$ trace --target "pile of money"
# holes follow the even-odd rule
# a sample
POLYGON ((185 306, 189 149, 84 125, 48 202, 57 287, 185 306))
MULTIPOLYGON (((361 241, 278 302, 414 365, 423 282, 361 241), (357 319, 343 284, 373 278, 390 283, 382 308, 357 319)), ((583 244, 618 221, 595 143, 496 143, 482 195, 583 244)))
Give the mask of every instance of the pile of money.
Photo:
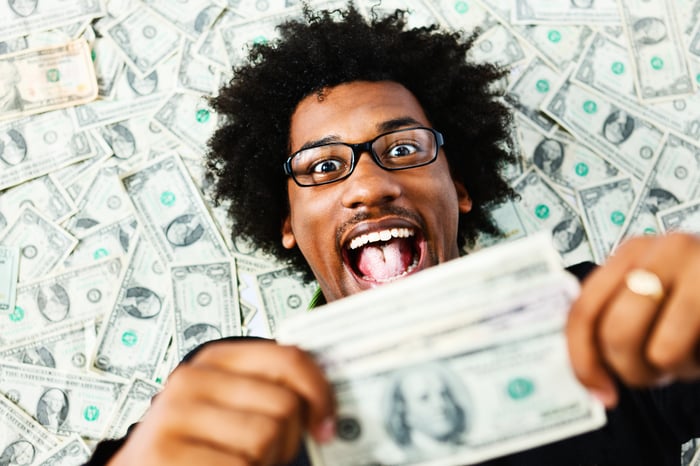
POLYGON ((343 466, 381 464, 441 465, 470 464, 550 442, 600 427, 605 421, 604 407, 577 382, 569 364, 563 331, 570 304, 578 292, 578 280, 562 270, 559 257, 548 235, 542 233, 472 254, 399 281, 329 304, 313 313, 293 317, 281 323, 277 339, 308 349, 322 365, 335 391, 339 419, 336 439, 324 445, 308 444, 316 465, 343 466))
MULTIPOLYGON (((231 238, 227 204, 215 205, 203 162, 206 143, 220 120, 208 103, 244 58, 251 44, 275 40, 275 24, 302 14, 297 0, 10 0, 0 5, 0 395, 0 459, 20 457, 28 464, 79 464, 100 439, 120 436, 139 419, 181 357, 202 341, 232 335, 277 336, 281 321, 304 312, 317 287, 240 238, 231 238)), ((511 71, 498 87, 515 116, 509 146, 518 162, 502 170, 520 198, 493 208, 491 214, 505 235, 480 237, 474 250, 548 231, 565 263, 603 260, 628 236, 679 230, 700 233, 700 18, 699 0, 624 0, 553 2, 530 0, 356 0, 357 9, 366 14, 406 8, 410 27, 437 23, 450 30, 480 33, 469 58, 477 62, 493 62, 511 71)), ((345 0, 310 2, 321 8, 344 7, 345 0)))

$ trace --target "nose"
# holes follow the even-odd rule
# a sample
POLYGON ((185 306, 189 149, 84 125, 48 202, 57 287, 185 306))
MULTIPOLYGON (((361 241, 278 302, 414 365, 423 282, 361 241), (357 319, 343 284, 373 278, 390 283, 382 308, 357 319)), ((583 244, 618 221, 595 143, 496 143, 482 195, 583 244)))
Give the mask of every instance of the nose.
POLYGON ((365 207, 371 207, 389 203, 401 196, 402 190, 396 172, 385 170, 379 166, 368 152, 363 152, 358 155, 353 173, 343 181, 344 189, 342 201, 344 207, 355 209, 365 207))

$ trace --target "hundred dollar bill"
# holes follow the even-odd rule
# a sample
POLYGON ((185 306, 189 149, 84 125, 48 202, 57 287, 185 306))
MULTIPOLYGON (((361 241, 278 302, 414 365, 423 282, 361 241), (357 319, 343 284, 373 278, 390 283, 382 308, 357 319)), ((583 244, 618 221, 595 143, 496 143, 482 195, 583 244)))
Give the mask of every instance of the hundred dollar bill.
POLYGON ((32 207, 25 207, 18 216, 15 222, 6 229, 0 240, 0 245, 7 245, 19 247, 20 251, 20 265, 19 274, 21 282, 45 275, 62 263, 76 245, 78 241, 63 229, 51 222, 32 207))
POLYGON ((141 77, 147 76, 168 58, 175 54, 181 45, 182 35, 173 25, 144 5, 139 5, 109 26, 106 32, 114 41, 130 67, 141 77))
POLYGON ((9 312, 15 308, 16 290, 18 280, 19 262, 19 248, 11 246, 0 246, 0 313, 9 312))
POLYGON ((170 272, 175 324, 175 338, 180 360, 190 351, 204 342, 228 336, 241 336, 241 322, 235 266, 233 261, 220 261, 218 262, 176 265, 171 266, 170 272))
POLYGON ((531 169, 518 181, 512 186, 521 197, 520 203, 524 211, 531 221, 537 224, 537 230, 545 230, 551 232, 554 246, 564 259, 566 265, 578 263, 592 258, 588 239, 579 215, 550 185, 546 183, 535 169, 531 169))
POLYGON ((5 55, 0 58, 0 70, 4 76, 3 80, 11 79, 9 83, 4 84, 11 86, 9 95, 5 94, 0 105, 0 120, 16 118, 85 103, 95 99, 98 91, 94 69, 90 56, 90 50, 85 40, 78 40, 69 43, 38 49, 23 51, 9 55, 5 55))
POLYGON ((75 204, 66 191, 49 174, 34 179, 0 193, 0 232, 9 223, 13 222, 18 217, 19 213, 24 206, 32 206, 45 215, 47 219, 53 222, 60 223, 75 212, 75 204))
POLYGON ((78 133, 72 124, 65 110, 58 110, 53 112, 27 117, 12 121, 0 123, 0 190, 4 189, 47 173, 70 164, 90 157, 93 153, 86 133, 78 133))
POLYGON ((530 122, 538 127, 543 131, 547 133, 553 130, 555 123, 538 109, 540 105, 547 95, 554 87, 554 83, 559 79, 558 74, 537 57, 534 57, 529 63, 517 80, 510 85, 507 93, 504 99, 510 104, 523 116, 530 122))
POLYGON ((599 155, 639 180, 644 179, 652 165, 655 152, 662 142, 663 133, 655 126, 643 119, 631 114, 608 100, 566 80, 558 89, 551 92, 548 97, 542 104, 542 110, 570 132, 580 141, 588 145, 599 155))
POLYGON ((94 0, 47 0, 40 2, 5 2, 0 4, 0 40, 3 40, 32 33, 51 29, 98 17, 104 14, 102 2, 94 0))
POLYGON ((275 337, 279 323, 292 316, 306 311, 311 300, 317 290, 317 285, 313 283, 305 283, 301 274, 288 267, 261 273, 256 276, 259 300, 262 305, 268 332, 271 337, 275 337))
POLYGON ((102 226, 80 240, 78 244, 68 257, 63 263, 63 267, 67 268, 81 266, 86 266, 102 258, 118 256, 129 253, 133 248, 138 223, 134 215, 129 215, 121 220, 102 226))
POLYGON ((14 458, 27 464, 36 464, 35 460, 41 455, 59 445, 59 440, 35 420, 28 415, 11 401, 3 396, 0 396, 0 458, 8 458, 7 465, 10 466, 9 459, 14 458))
MULTIPOLYGON (((310 351, 320 363, 335 390, 338 406, 337 441, 310 447, 315 464, 459 464, 470 463, 560 439, 604 424, 603 408, 577 382, 569 366, 563 330, 568 308, 578 289, 574 278, 556 271, 534 270, 519 278, 498 276, 501 256, 489 250, 447 263, 391 284, 335 302, 316 312, 294 318, 282 324, 278 337, 280 342, 297 344, 310 351), (402 416, 401 399, 408 405, 420 404, 420 392, 442 393, 441 416, 429 415, 420 421, 402 416), (487 281, 478 291, 459 287, 462 281, 470 281, 473 258, 485 275, 495 277, 501 286, 487 281), (337 332, 327 333, 327 321, 337 321, 329 328, 352 327, 360 341, 337 332), (422 314, 410 329, 392 332, 391 324, 404 322, 422 314), (381 325, 352 316, 354 310, 373 315, 381 325), (493 393, 503 394, 495 403, 493 393), (431 313, 424 312, 429 302, 431 313), (509 280, 514 287, 503 286, 509 280)), ((534 264, 539 258, 525 258, 522 242, 502 246, 507 250, 519 249, 519 258, 534 264)), ((529 251, 529 256, 539 253, 555 255, 550 246, 529 251)), ((535 241, 541 245, 542 235, 535 241)))
POLYGON ((73 466, 77 464, 82 464, 88 461, 91 455, 91 451, 85 443, 79 436, 74 434, 70 437, 62 444, 48 452, 44 456, 40 458, 36 464, 38 466, 73 466))
POLYGON ((181 141, 198 154, 205 154, 207 150, 206 144, 211 135, 216 128, 218 119, 215 113, 207 103, 204 96, 199 96, 188 93, 175 93, 169 97, 167 101, 156 113, 152 118, 176 138, 181 141))
POLYGON ((205 34, 212 25, 215 20, 224 10, 224 6, 219 3, 212 0, 187 0, 175 2, 167 0, 145 0, 145 4, 149 6, 153 11, 164 18, 191 41, 196 42, 205 34))
POLYGON ((525 161, 538 167, 550 180, 567 189, 572 190, 580 186, 603 180, 618 175, 619 171, 615 167, 562 130, 555 131, 551 137, 543 136, 539 131, 521 124, 519 131, 521 146, 521 155, 525 161))
POLYGON ((91 184, 85 191, 82 198, 78 200, 77 206, 78 212, 65 223, 65 229, 80 239, 116 218, 121 218, 133 214, 133 208, 127 195, 124 191, 119 177, 120 171, 119 166, 115 163, 109 163, 100 169, 97 175, 91 184))
POLYGON ((126 380, 61 370, 39 366, 4 362, 0 362, 0 392, 17 404, 52 433, 65 436, 75 433, 87 439, 100 439, 107 422, 117 406, 117 401, 127 386, 126 380))
POLYGON ((143 379, 136 378, 131 383, 128 389, 124 394, 118 405, 113 417, 108 424, 108 427, 103 438, 110 438, 117 439, 125 436, 129 427, 139 421, 149 407, 152 399, 162 388, 162 386, 143 379))
POLYGON ((672 1, 660 0, 619 0, 622 17, 630 47, 637 93, 640 100, 647 103, 670 99, 691 94, 695 89, 688 65, 672 1))
POLYGON ((600 0, 596 2, 591 1, 555 2, 536 0, 514 0, 515 7, 512 11, 512 23, 517 24, 552 23, 559 24, 574 23, 578 24, 593 23, 610 23, 615 24, 621 21, 615 0, 600 0))
POLYGON ((175 154, 156 161, 136 171, 122 176, 122 182, 136 209, 139 222, 142 226, 148 240, 152 242, 164 262, 169 263, 178 262, 214 260, 227 257, 228 251, 199 193, 182 162, 175 154))
POLYGON ((618 242, 633 236, 658 234, 660 230, 656 216, 658 212, 675 206, 684 202, 700 198, 700 147, 681 139, 673 134, 669 134, 649 174, 624 226, 618 242))
POLYGON ((657 219, 663 233, 674 231, 679 231, 700 234, 700 200, 693 201, 681 204, 676 207, 657 212, 657 219))
POLYGON ((620 234, 625 221, 635 199, 635 183, 631 177, 623 177, 580 188, 576 192, 581 211, 584 225, 587 232, 595 262, 599 264, 604 262, 620 234))
MULTIPOLYGON (((326 351, 342 339, 349 341, 360 339, 367 333, 366 324, 370 321, 373 330, 386 335, 390 333, 398 334, 411 325, 417 328, 426 327, 432 321, 448 314, 454 308, 436 306, 435 294, 425 292, 416 294, 416 290, 428 290, 439 289, 447 296, 453 296, 464 305, 465 297, 469 298, 472 307, 481 309, 493 301, 491 297, 482 291, 489 289, 498 289, 502 299, 507 299, 512 293, 530 285, 535 280, 560 270, 562 266, 560 254, 552 248, 551 236, 546 232, 534 232, 527 237, 469 254, 457 260, 440 265, 440 271, 422 275, 419 279, 411 276, 391 284, 382 286, 384 292, 381 304, 385 309, 377 315, 375 305, 364 306, 364 292, 332 303, 337 315, 331 319, 324 309, 285 320, 283 327, 284 335, 292 335, 301 341, 308 340, 326 351), (411 306, 405 309, 404 298, 411 296, 411 306), (424 312, 429 308, 431 312, 424 312)), ((473 321, 479 320, 483 315, 476 313, 473 321)))
POLYGON ((23 339, 15 342, 11 345, 0 348, 0 360, 55 368, 64 370, 85 371, 88 356, 94 347, 96 337, 95 322, 91 319, 80 321, 68 321, 47 329, 40 336, 30 335, 23 339))
POLYGON ((72 269, 55 276, 18 286, 16 305, 9 318, 0 320, 0 344, 9 345, 23 341, 31 336, 37 338, 55 328, 58 324, 72 320, 100 319, 109 309, 115 297, 115 284, 121 268, 121 258, 105 260, 85 268, 72 269))
POLYGON ((630 62, 627 48, 597 32, 593 39, 583 53, 580 62, 572 75, 571 80, 589 88, 612 102, 645 119, 652 121, 659 126, 673 130, 693 140, 700 140, 700 94, 694 94, 667 102, 661 102, 651 105, 640 104, 636 94, 632 67, 630 62))
POLYGON ((168 293, 168 280, 165 268, 151 244, 141 237, 137 241, 120 278, 116 292, 116 300, 104 320, 91 361, 91 368, 127 378, 137 376, 151 379, 154 375, 172 332, 172 308, 168 293))

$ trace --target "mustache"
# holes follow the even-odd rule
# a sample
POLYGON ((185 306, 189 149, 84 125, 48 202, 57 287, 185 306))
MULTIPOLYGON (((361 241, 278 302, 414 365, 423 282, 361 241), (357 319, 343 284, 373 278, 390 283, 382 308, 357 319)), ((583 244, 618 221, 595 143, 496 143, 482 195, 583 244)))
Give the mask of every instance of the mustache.
POLYGON ((346 231, 350 230, 358 224, 366 221, 391 216, 401 217, 410 219, 419 226, 422 231, 426 232, 426 227, 422 218, 416 213, 403 207, 395 206, 384 206, 371 212, 358 212, 339 226, 336 232, 336 244, 340 245, 340 242, 346 231))

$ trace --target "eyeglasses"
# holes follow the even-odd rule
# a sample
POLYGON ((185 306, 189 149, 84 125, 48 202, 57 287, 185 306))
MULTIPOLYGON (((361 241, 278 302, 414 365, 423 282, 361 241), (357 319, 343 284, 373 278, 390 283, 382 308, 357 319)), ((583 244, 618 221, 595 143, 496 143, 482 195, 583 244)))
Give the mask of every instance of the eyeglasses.
POLYGON ((392 171, 414 168, 429 164, 436 160, 439 149, 444 143, 443 135, 434 129, 423 127, 403 129, 383 133, 368 142, 353 144, 340 142, 328 143, 305 148, 292 154, 284 164, 284 171, 300 186, 315 186, 340 181, 351 175, 360 156, 365 152, 369 152, 376 163, 384 169, 392 171))

